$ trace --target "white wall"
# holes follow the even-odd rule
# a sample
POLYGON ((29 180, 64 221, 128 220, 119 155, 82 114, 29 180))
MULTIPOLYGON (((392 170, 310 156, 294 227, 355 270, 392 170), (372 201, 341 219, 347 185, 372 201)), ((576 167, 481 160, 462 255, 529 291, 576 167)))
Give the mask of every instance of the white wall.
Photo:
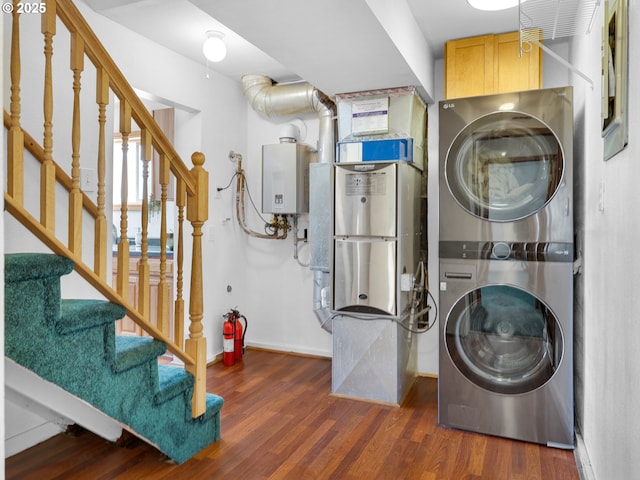
MULTIPOLYGON (((7 420, 4 427, 5 431, 3 436, 4 440, 3 445, 6 451, 6 456, 9 457, 25 449, 42 442, 60 433, 64 433, 64 428, 55 422, 47 420, 33 411, 32 406, 27 402, 19 404, 10 398, 3 398, 4 405, 3 412, 7 420)), ((3 454, 2 459, 6 458, 3 454)))
POLYGON ((640 259, 633 244, 640 234, 637 209, 639 199, 637 181, 640 176, 640 146, 637 134, 640 130, 640 93, 635 87, 640 79, 640 65, 632 49, 640 42, 637 29, 640 25, 640 5, 632 0, 629 4, 629 133, 629 146, 606 163, 602 158, 603 144, 600 132, 600 47, 603 16, 603 4, 599 9, 593 32, 589 35, 575 38, 572 53, 574 64, 594 80, 593 90, 580 79, 576 79, 576 145, 583 158, 584 176, 580 179, 579 192, 582 210, 577 226, 584 260, 583 273, 577 284, 576 347, 576 405, 577 419, 595 478, 599 480, 635 478, 640 470, 640 460, 636 447, 640 439, 640 418, 637 407, 640 396, 640 353, 638 349, 640 334, 637 324, 640 307, 636 267, 640 267, 640 259), (602 187, 604 210, 599 209, 602 187))
MULTIPOLYGON (((233 292, 237 292, 237 305, 240 311, 246 315, 249 322, 247 338, 249 344, 286 351, 327 356, 332 355, 332 339, 330 334, 322 329, 312 310, 313 275, 309 269, 299 265, 293 257, 293 232, 284 240, 269 240, 250 237, 243 233, 235 222, 235 215, 229 214, 234 220, 228 229, 234 237, 238 249, 234 259, 238 268, 244 271, 243 281, 233 285, 233 292)), ((296 118, 273 118, 267 121, 247 105, 247 147, 243 152, 248 187, 257 207, 261 211, 261 157, 262 145, 278 143, 282 126, 291 123, 299 127, 301 132, 301 142, 317 147, 319 123, 316 114, 309 114, 296 118)), ((254 231, 263 232, 263 222, 257 217, 247 197, 246 202, 247 222, 254 231)), ((299 260, 308 264, 310 256, 309 245, 300 243, 299 248, 299 260)), ((308 215, 301 215, 299 222, 299 236, 303 236, 303 229, 308 228, 308 215)), ((224 195, 224 202, 231 204, 230 191, 224 195)), ((270 215, 263 215, 269 221, 270 215)))

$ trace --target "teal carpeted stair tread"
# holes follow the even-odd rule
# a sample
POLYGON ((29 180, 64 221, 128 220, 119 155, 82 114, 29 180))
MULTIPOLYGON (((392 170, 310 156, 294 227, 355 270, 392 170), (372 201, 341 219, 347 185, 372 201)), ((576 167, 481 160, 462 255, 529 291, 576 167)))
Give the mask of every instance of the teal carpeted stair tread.
POLYGON ((207 393, 206 398, 206 410, 204 414, 198 417, 199 421, 204 422, 208 421, 212 418, 219 413, 224 403, 223 398, 217 395, 211 393, 207 393))
POLYGON ((107 301, 101 300, 84 299, 80 300, 63 300, 61 302, 61 308, 60 317, 56 324, 56 331, 61 334, 68 334, 80 330, 104 325, 112 323, 121 318, 126 314, 126 310, 121 306, 107 301))
MULTIPOLYGON (((159 391, 154 397, 154 403, 159 404, 187 391, 191 397, 194 382, 193 376, 183 368, 166 365, 158 365, 159 383, 159 391)), ((206 403, 206 412, 196 419, 200 421, 206 421, 219 412, 222 407, 224 402, 222 397, 207 392, 206 403)), ((190 414, 187 419, 191 420, 190 414)))
POLYGON ((149 337, 125 336, 115 336, 115 358, 112 368, 114 373, 121 373, 135 367, 152 361, 156 362, 158 357, 166 352, 166 344, 149 337))
POLYGON ((159 390, 154 396, 154 403, 157 405, 175 397, 193 388, 194 382, 193 376, 183 368, 165 365, 158 365, 159 385, 159 390))
POLYGON ((18 281, 54 278, 69 274, 74 269, 74 263, 70 260, 53 254, 39 253, 16 253, 16 254, 5 254, 5 283, 10 283, 18 281))

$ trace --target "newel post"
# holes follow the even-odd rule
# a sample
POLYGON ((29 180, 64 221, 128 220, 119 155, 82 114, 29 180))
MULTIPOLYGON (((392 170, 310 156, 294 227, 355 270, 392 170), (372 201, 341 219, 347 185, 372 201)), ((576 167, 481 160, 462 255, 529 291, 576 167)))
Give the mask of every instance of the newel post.
POLYGON ((206 339, 203 335, 203 327, 202 323, 203 315, 202 246, 202 228, 208 217, 208 173, 203 167, 205 158, 203 153, 195 152, 192 156, 193 167, 191 173, 196 183, 196 193, 187 197, 187 218, 193 228, 193 243, 189 313, 190 318, 189 337, 186 341, 186 353, 194 359, 195 365, 187 366, 187 370, 194 375, 195 381, 192 403, 192 414, 194 418, 204 413, 206 409, 206 339))

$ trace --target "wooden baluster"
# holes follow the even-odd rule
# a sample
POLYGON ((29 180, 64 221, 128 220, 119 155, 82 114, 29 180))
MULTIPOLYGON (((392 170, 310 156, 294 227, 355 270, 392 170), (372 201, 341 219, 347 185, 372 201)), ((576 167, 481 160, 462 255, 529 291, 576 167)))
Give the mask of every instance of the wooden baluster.
POLYGON ((196 193, 189 196, 187 204, 187 217, 193 227, 193 242, 189 314, 190 318, 189 337, 186 341, 186 353, 194 359, 195 364, 186 366, 187 370, 194 376, 195 380, 192 402, 192 417, 196 417, 204 413, 206 409, 206 339, 203 335, 203 327, 202 323, 203 313, 202 255, 202 228, 208 217, 208 173, 203 167, 205 159, 204 154, 197 152, 192 155, 193 168, 191 172, 196 184, 196 193))
POLYGON ((98 68, 96 74, 97 78, 96 87, 96 101, 98 108, 99 137, 98 142, 97 173, 98 178, 97 203, 97 216, 95 222, 94 251, 94 269, 96 274, 105 281, 107 280, 107 232, 112 230, 107 230, 107 221, 105 213, 105 206, 106 164, 105 156, 106 140, 105 130, 106 120, 106 110, 109 100, 109 78, 107 72, 102 68, 98 68))
POLYGON ((127 234, 128 224, 128 140, 131 130, 131 106, 124 98, 120 103, 120 132, 122 136, 122 170, 121 193, 120 240, 118 246, 117 279, 116 291, 122 296, 125 301, 128 301, 129 275, 129 243, 127 234))
POLYGON ((52 0, 45 0, 46 12, 42 14, 41 32, 44 36, 45 74, 44 83, 44 98, 43 102, 44 112, 44 137, 43 141, 44 159, 41 169, 40 207, 41 223, 44 227, 53 232, 55 228, 55 166, 52 155, 53 149, 53 90, 52 71, 53 37, 56 32, 56 2, 52 0))
POLYGON ((69 195, 69 207, 68 238, 69 248, 77 257, 81 258, 82 254, 82 227, 83 197, 80 185, 80 139, 81 135, 80 116, 80 104, 81 74, 84 68, 84 40, 75 32, 71 34, 71 56, 70 67, 73 72, 73 90, 74 94, 72 124, 72 165, 71 169, 72 185, 69 195))
POLYGON ((20 90, 21 73, 20 52, 20 46, 18 2, 14 0, 12 17, 11 60, 10 72, 11 82, 10 110, 11 120, 7 141, 8 152, 7 167, 7 189, 8 193, 18 205, 22 206, 24 199, 24 136, 20 124, 21 105, 20 90))
POLYGON ((142 226, 142 237, 141 256, 138 265, 138 311, 144 318, 149 319, 150 313, 150 271, 148 259, 148 242, 149 200, 149 190, 148 186, 149 174, 149 164, 153 154, 152 140, 150 133, 145 129, 141 129, 141 135, 142 157, 143 167, 142 171, 143 179, 143 193, 141 222, 142 226))
POLYGON ((166 251, 166 243, 167 237, 166 233, 167 227, 167 188, 169 183, 170 169, 169 160, 164 153, 160 153, 159 160, 159 179, 161 190, 161 214, 160 237, 160 277, 158 285, 158 296, 157 315, 158 327, 164 335, 169 336, 169 302, 168 285, 166 279, 166 273, 167 267, 166 262, 167 258, 166 251))
POLYGON ((184 310, 183 287, 183 256, 184 258, 183 243, 184 211, 186 203, 186 187, 183 180, 177 178, 176 193, 176 204, 178 212, 177 218, 178 224, 177 239, 174 237, 174 259, 176 263, 176 299, 174 303, 174 343, 184 349, 184 310))

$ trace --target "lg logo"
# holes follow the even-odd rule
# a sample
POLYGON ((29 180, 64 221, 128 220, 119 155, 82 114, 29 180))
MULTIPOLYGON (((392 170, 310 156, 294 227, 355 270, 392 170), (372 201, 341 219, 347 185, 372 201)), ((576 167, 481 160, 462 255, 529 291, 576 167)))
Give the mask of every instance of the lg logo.
POLYGON ((455 104, 453 103, 444 103, 443 105, 443 109, 455 108, 455 104))

